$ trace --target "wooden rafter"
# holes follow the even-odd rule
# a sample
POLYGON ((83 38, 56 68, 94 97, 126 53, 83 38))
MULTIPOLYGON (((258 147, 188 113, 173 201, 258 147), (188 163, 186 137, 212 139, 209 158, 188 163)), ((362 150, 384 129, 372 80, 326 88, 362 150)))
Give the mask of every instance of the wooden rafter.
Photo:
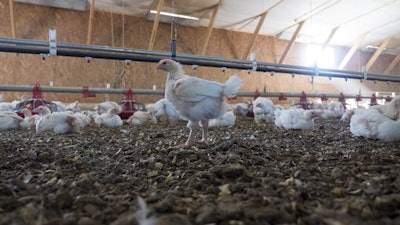
POLYGON ((205 41, 203 47, 201 51, 201 55, 204 55, 212 32, 214 25, 216 17, 218 13, 220 7, 221 7, 223 0, 220 0, 219 2, 214 9, 209 25, 207 31, 205 41))
POLYGON ((92 41, 92 36, 93 24, 94 10, 95 0, 91 0, 90 7, 89 18, 88 27, 87 40, 87 44, 90 45, 92 41))
POLYGON ((339 65, 338 68, 339 69, 344 69, 344 68, 350 60, 359 47, 361 43, 364 39, 368 33, 367 31, 359 36, 357 40, 350 49, 339 65))
POLYGON ((280 64, 284 63, 284 62, 286 59, 289 52, 293 46, 295 41, 303 26, 305 22, 305 20, 302 20, 298 25, 295 32, 292 37, 290 41, 279 61, 280 64))
POLYGON ((16 38, 15 27, 14 11, 14 7, 13 0, 9 0, 10 17, 10 21, 11 29, 12 37, 15 38, 16 38))
POLYGON ((385 69, 384 74, 389 74, 400 61, 400 54, 397 54, 397 55, 391 62, 387 68, 385 69))
POLYGON ((338 26, 333 29, 332 30, 328 37, 325 41, 320 50, 317 57, 316 58, 313 64, 315 67, 317 64, 318 60, 322 53, 329 43, 338 29, 340 27, 338 26))
POLYGON ((381 53, 383 52, 389 42, 390 42, 391 38, 390 36, 389 38, 385 39, 380 45, 378 49, 377 49, 373 55, 369 60, 366 65, 366 71, 370 71, 369 70, 376 61, 381 53))
MULTIPOLYGON (((280 1, 276 3, 269 8, 261 14, 259 16, 260 18, 256 28, 253 34, 249 43, 242 55, 241 59, 246 59, 250 51, 254 44, 255 40, 258 35, 264 21, 269 11, 271 10, 283 2, 283 0, 280 0, 280 1)), ((253 17, 256 18, 258 17, 253 17)))
POLYGON ((265 19, 267 14, 268 14, 268 11, 266 11, 260 15, 260 18, 256 28, 245 50, 242 55, 241 59, 246 59, 246 58, 249 53, 251 49, 254 44, 256 38, 259 33, 260 30, 265 19))
POLYGON ((158 0, 157 9, 157 14, 156 14, 154 22, 151 36, 148 49, 151 50, 153 49, 155 41, 158 28, 160 17, 161 7, 163 4, 163 0, 158 0))

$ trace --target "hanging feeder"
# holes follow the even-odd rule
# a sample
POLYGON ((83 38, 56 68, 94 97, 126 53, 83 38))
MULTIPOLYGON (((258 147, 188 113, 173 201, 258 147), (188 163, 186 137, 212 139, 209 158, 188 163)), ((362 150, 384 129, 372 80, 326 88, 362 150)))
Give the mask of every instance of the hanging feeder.
POLYGON ((279 101, 282 101, 287 100, 287 96, 286 98, 283 93, 280 93, 279 97, 278 98, 279 101))
POLYGON ((94 93, 89 93, 89 89, 88 86, 84 86, 83 88, 82 95, 83 93, 83 98, 94 97, 96 97, 96 94, 94 93))
POLYGON ((328 99, 325 94, 322 94, 321 99, 321 101, 325 102, 329 100, 328 99))
POLYGON ((122 107, 122 112, 118 115, 122 118, 120 119, 127 119, 135 113, 133 112, 139 111, 137 110, 144 111, 145 111, 145 106, 143 103, 135 102, 133 99, 133 93, 131 89, 129 88, 125 95, 124 99, 119 102, 118 104, 122 107))
POLYGON ((342 103, 344 107, 345 110, 346 108, 346 102, 344 94, 341 92, 339 97, 338 100, 338 101, 342 103))
POLYGON ((373 93, 370 100, 370 106, 371 106, 379 104, 377 102, 377 98, 375 94, 376 93, 373 93))
POLYGON ((42 99, 42 91, 38 82, 37 81, 32 89, 32 95, 31 99, 24 101, 21 102, 17 104, 15 111, 20 117, 24 117, 24 115, 21 111, 26 108, 31 111, 33 115, 34 114, 38 114, 36 112, 32 112, 32 111, 38 107, 43 105, 48 107, 51 111, 52 112, 59 111, 57 105, 53 102, 42 99))
POLYGON ((307 101, 307 96, 303 90, 300 97, 300 104, 302 108, 306 110, 310 109, 309 106, 308 99, 307 101))

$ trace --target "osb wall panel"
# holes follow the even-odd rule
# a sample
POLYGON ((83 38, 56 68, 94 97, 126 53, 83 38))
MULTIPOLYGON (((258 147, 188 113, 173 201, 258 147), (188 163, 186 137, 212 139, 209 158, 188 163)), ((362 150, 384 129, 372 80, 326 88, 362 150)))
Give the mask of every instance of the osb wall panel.
MULTIPOLYGON (((123 61, 115 60, 93 59, 87 64, 84 58, 64 57, 48 57, 43 63, 38 55, 33 55, 9 53, 0 53, 0 84, 5 85, 32 85, 37 81, 43 86, 47 86, 52 82, 55 87, 79 87, 86 86, 98 88, 104 88, 109 84, 111 88, 118 88, 151 89, 155 87, 159 90, 163 90, 166 74, 161 71, 156 71, 154 63, 132 62, 128 68, 123 61), (120 73, 124 74, 121 80, 120 73)), ((352 94, 357 93, 360 89, 358 85, 368 86, 368 90, 391 91, 397 91, 398 87, 394 84, 367 82, 348 82, 316 76, 312 83, 310 77, 301 75, 277 74, 244 71, 228 69, 223 73, 220 68, 200 67, 195 70, 190 66, 183 66, 187 73, 191 75, 213 80, 224 82, 234 73, 238 74, 245 80, 241 91, 279 92, 338 93, 342 92, 352 94)), ((57 41, 80 44, 87 44, 89 12, 83 12, 52 8, 19 3, 14 3, 14 11, 16 31, 16 38, 40 40, 48 40, 48 29, 57 29, 57 41)), ((96 11, 94 15, 92 39, 90 44, 95 45, 141 49, 148 49, 153 23, 142 18, 96 11)), ((207 28, 203 27, 174 27, 169 24, 160 23, 153 50, 162 51, 169 51, 172 36, 177 38, 177 53, 199 54, 203 47, 207 28)), ((206 55, 217 57, 240 58, 250 39, 252 34, 242 33, 219 29, 214 29, 206 49, 206 55)), ((277 63, 282 55, 288 43, 271 36, 258 36, 251 51, 256 52, 258 61, 277 63)), ((94 98, 84 99, 81 94, 44 93, 44 97, 49 100, 57 100, 65 102, 71 102, 75 100, 91 103, 103 101, 105 96, 99 94, 94 98)), ((2 37, 12 37, 10 23, 10 18, 8 0, 0 0, 0 33, 2 37)), ((300 43, 295 43, 286 60, 285 64, 303 65, 305 45, 300 43)), ((366 64, 371 55, 357 52, 346 68, 359 71, 361 66, 366 64)), ((376 72, 382 72, 390 62, 392 56, 381 56, 370 70, 376 72)), ((161 96, 135 95, 135 100, 142 102, 153 102, 163 97, 161 96)), ((336 66, 349 49, 344 48, 336 48, 336 66)), ((18 99, 23 94, 30 98, 31 93, 14 93, 8 92, 6 96, 6 100, 18 99)), ((109 95, 110 100, 120 101, 124 96, 119 95, 109 95)), ((250 100, 252 98, 240 98, 236 101, 250 100)), ((297 102, 296 98, 283 103, 297 102)), ((398 66, 394 72, 398 74, 398 66)))

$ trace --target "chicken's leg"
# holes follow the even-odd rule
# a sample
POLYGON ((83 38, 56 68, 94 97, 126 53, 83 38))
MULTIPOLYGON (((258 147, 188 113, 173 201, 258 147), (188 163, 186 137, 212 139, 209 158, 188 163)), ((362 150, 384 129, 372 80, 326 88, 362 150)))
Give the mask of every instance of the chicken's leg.
POLYGON ((190 130, 189 136, 185 144, 185 146, 190 146, 194 143, 195 135, 199 127, 198 123, 193 123, 190 121, 189 121, 187 126, 190 130))
POLYGON ((209 121, 207 120, 205 121, 201 121, 202 126, 203 130, 202 133, 202 137, 201 142, 206 143, 208 143, 207 139, 208 135, 208 131, 209 121))

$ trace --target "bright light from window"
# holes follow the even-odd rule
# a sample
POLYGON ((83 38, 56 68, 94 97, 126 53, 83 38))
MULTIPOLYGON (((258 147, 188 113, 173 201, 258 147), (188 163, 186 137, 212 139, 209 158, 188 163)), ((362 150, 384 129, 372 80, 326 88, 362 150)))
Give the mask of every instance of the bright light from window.
POLYGON ((317 66, 321 68, 334 68, 334 49, 331 47, 326 47, 323 52, 320 53, 321 48, 322 46, 320 45, 310 44, 307 46, 305 60, 306 66, 313 66, 314 62, 318 56, 317 62, 317 66))
MULTIPOLYGON (((160 14, 163 15, 167 16, 180 18, 184 19, 195 20, 199 20, 199 18, 185 15, 179 14, 171 13, 160 11, 160 14)), ((157 11, 153 10, 150 10, 150 13, 157 14, 157 11)))

